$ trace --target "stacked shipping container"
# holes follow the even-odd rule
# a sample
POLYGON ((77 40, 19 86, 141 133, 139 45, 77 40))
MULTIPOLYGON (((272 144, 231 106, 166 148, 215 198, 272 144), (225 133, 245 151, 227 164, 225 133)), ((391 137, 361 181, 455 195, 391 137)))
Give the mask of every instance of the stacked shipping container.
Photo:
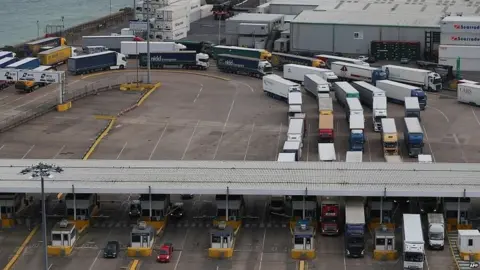
POLYGON ((441 44, 439 48, 439 63, 453 66, 455 70, 457 67, 457 59, 460 58, 460 65, 459 69, 463 71, 480 71, 480 16, 448 16, 443 19, 441 23, 441 44))

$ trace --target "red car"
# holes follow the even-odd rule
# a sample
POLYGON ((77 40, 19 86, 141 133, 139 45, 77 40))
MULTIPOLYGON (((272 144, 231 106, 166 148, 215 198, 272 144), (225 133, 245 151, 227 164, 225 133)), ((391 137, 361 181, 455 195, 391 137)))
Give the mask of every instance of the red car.
POLYGON ((159 251, 159 255, 157 257, 157 262, 167 263, 170 262, 173 252, 173 245, 170 243, 166 243, 162 245, 159 251))

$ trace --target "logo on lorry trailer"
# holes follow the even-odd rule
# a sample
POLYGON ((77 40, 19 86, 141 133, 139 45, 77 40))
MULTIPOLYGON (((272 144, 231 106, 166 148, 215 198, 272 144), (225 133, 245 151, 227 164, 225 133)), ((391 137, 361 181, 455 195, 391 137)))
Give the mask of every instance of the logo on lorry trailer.
POLYGON ((17 81, 18 76, 18 72, 16 71, 10 71, 8 70, 3 72, 3 76, 0 77, 4 78, 0 80, 11 81, 17 81))
POLYGON ((346 66, 343 66, 340 70, 343 72, 347 72, 348 70, 346 66))
POLYGON ((465 41, 480 42, 480 38, 478 37, 470 37, 466 36, 468 37, 462 36, 451 36, 451 40, 454 41, 465 41))
POLYGON ((455 24, 453 25, 456 30, 480 30, 480 25, 465 25, 459 24, 455 24))
POLYGON ((477 262, 470 262, 469 268, 474 269, 475 268, 479 268, 480 266, 480 264, 477 262))

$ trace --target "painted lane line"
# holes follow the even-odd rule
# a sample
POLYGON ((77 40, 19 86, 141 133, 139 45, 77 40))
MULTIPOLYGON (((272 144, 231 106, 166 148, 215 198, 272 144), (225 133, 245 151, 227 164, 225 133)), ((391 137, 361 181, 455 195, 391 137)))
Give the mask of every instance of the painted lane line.
POLYGON ((468 161, 464 151, 463 148, 462 144, 461 144, 459 139, 457 135, 457 134, 453 133, 455 134, 452 135, 455 142, 459 147, 459 148, 461 152, 462 158, 466 164, 467 162, 468 164, 468 161))
POLYGON ((253 136, 254 129, 255 127, 255 123, 253 123, 250 135, 248 139, 247 145, 244 157, 244 161, 246 160, 250 144, 252 136, 253 136))
POLYGON ((480 126, 480 122, 476 114, 474 109, 472 107, 471 110, 478 125, 480 126))
POLYGON ((150 153, 149 160, 151 160, 153 156, 153 155, 156 150, 168 127, 169 123, 168 121, 164 128, 162 132, 153 149, 152 150, 151 155, 150 153))
POLYGON ((263 236, 262 245, 262 251, 260 255, 259 266, 258 270, 261 270, 262 268, 263 258, 265 245, 266 237, 267 228, 265 227, 263 236))
POLYGON ((191 143, 194 137, 197 127, 199 126, 200 120, 198 120, 191 135, 186 147, 182 156, 181 159, 182 161, 185 158, 186 154, 191 143))
POLYGON ((422 125, 425 136, 425 138, 427 142, 430 152, 430 153, 432 157, 432 161, 435 163, 436 162, 434 154, 429 140, 427 131, 424 125, 422 125))
POLYGON ((241 84, 247 87, 252 91, 250 92, 255 92, 253 88, 248 84, 244 82, 238 81, 233 81, 239 84, 241 84))
POLYGON ((63 145, 58 152, 54 155, 52 159, 55 159, 59 156, 66 146, 67 145, 63 145))
POLYGON ((122 148, 118 155, 117 154, 116 160, 118 160, 126 147, 128 142, 125 142, 125 143, 122 148))
POLYGON ((450 122, 449 119, 444 112, 439 109, 434 107, 430 105, 427 105, 428 108, 431 108, 437 111, 444 117, 447 122, 450 122))
POLYGON ((24 159, 32 150, 35 146, 36 145, 32 145, 28 151, 23 155, 21 159, 24 159))
POLYGON ((197 95, 194 100, 193 103, 195 103, 199 97, 203 89, 204 85, 202 84, 200 84, 201 86, 199 90, 197 95))
POLYGON ((178 257, 175 265, 174 270, 177 270, 182 254, 183 251, 186 243, 187 237, 190 231, 190 227, 189 230, 188 228, 185 234, 185 236, 182 242, 181 251, 180 250, 179 255, 178 257))
POLYGON ((215 160, 220 146, 223 139, 223 138, 226 128, 227 125, 233 109, 237 95, 237 91, 235 91, 234 97, 228 112, 226 120, 223 126, 222 131, 218 144, 217 144, 213 158, 213 160, 215 160))
POLYGON ((276 151, 275 155, 274 160, 277 160, 278 158, 278 156, 280 151, 279 146, 280 148, 280 143, 281 135, 283 127, 283 122, 281 122, 280 125, 278 132, 278 135, 276 148, 275 152, 276 151))

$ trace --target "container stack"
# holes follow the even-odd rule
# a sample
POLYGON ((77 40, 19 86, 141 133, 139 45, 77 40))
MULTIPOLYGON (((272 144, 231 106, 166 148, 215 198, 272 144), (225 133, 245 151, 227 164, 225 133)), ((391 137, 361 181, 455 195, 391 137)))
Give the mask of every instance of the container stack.
POLYGON ((455 69, 457 69, 457 62, 461 63, 459 69, 462 71, 480 71, 480 16, 446 16, 441 23, 441 40, 439 48, 439 64, 451 65, 455 69))

